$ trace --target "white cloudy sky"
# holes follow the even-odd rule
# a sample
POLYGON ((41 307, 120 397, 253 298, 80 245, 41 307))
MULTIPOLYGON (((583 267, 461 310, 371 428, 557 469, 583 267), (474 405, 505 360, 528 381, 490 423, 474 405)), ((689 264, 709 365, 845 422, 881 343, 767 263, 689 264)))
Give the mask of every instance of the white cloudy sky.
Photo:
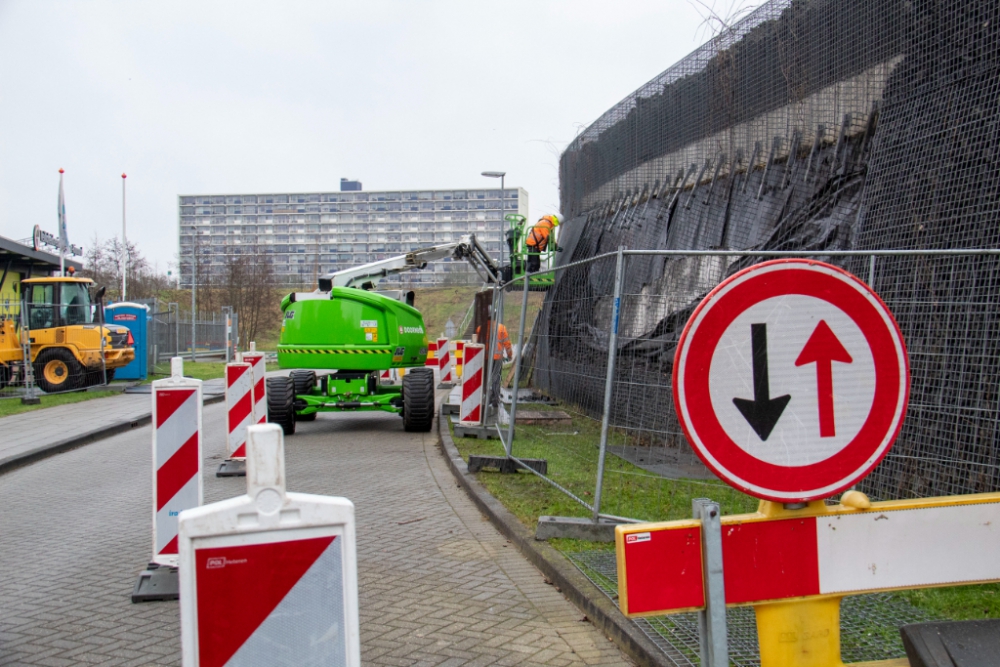
POLYGON ((482 170, 506 170, 509 184, 527 189, 533 217, 558 210, 558 155, 577 132, 619 100, 694 49, 708 35, 693 0, 474 0, 281 2, 0 0, 0 235, 16 239, 28 237, 34 224, 55 233, 58 168, 64 168, 70 241, 83 245, 121 233, 121 172, 128 173, 128 235, 163 272, 176 260, 177 194, 337 190, 340 177, 360 178, 366 190, 497 187, 498 183, 479 176, 482 170))

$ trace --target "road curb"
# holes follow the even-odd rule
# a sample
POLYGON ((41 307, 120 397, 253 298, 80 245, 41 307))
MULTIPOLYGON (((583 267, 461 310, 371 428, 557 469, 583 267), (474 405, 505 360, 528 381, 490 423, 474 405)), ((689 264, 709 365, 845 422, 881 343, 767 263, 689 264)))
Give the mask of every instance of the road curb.
MULTIPOLYGON (((149 424, 151 420, 151 412, 132 420, 121 421, 61 440, 37 447, 31 450, 0 459, 0 476, 15 469, 54 455, 68 451, 149 424)), ((203 405, 208 405, 224 401, 224 395, 213 395, 203 399, 203 405)))
POLYGON ((522 554, 537 568, 606 635, 624 652, 641 665, 651 667, 674 667, 674 663, 630 620, 623 615, 614 603, 562 554, 545 542, 536 541, 532 532, 526 527, 505 507, 467 470, 467 466, 456 448, 448 427, 448 415, 439 415, 439 444, 454 476, 480 510, 501 533, 515 544, 522 554))

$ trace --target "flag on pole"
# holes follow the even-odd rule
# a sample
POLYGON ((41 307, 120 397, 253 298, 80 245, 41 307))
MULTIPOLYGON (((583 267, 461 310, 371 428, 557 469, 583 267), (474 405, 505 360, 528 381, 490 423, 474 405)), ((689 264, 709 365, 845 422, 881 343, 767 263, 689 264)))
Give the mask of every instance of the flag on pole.
POLYGON ((59 170, 60 175, 58 199, 58 221, 60 248, 63 253, 69 246, 66 222, 63 182, 63 177, 64 169, 59 170))

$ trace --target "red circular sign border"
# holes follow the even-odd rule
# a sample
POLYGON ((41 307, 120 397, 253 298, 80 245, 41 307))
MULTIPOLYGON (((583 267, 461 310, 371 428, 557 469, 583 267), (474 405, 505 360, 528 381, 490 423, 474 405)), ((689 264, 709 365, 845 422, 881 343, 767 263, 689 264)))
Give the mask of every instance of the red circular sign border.
POLYGON ((735 488, 757 497, 781 502, 804 501, 827 497, 848 488, 865 476, 882 460, 899 434, 908 404, 909 365, 905 344, 897 323, 885 303, 864 283, 847 271, 823 262, 798 259, 778 259, 758 264, 741 271, 722 282, 706 296, 691 315, 678 341, 673 368, 673 398, 679 422, 695 453, 715 474, 735 488), (873 409, 856 437, 839 452, 826 460, 798 468, 795 477, 798 483, 779 488, 760 488, 768 485, 754 479, 744 479, 727 469, 726 463, 731 459, 750 468, 754 474, 762 471, 767 478, 787 479, 791 468, 770 464, 753 457, 737 446, 725 432, 712 409, 699 412, 682 410, 680 374, 683 365, 685 403, 711 406, 708 390, 708 369, 718 340, 731 322, 754 303, 785 294, 802 294, 823 300, 846 313, 859 327, 871 347, 876 369, 876 390, 872 408, 884 402, 892 404, 891 414, 873 409), (711 344, 699 343, 701 349, 695 357, 702 365, 691 363, 689 339, 697 322, 696 334, 702 332, 708 322, 711 344), (760 281, 781 274, 786 281, 788 271, 802 272, 790 291, 785 285, 765 285, 765 290, 751 288, 760 281), (837 303, 846 301, 853 307, 868 311, 861 322, 837 303), (716 461, 705 454, 704 429, 713 439, 713 449, 721 448, 721 453, 711 452, 716 461), (737 313, 732 317, 714 315, 721 325, 709 319, 720 304, 737 313), (843 288, 845 281, 848 277, 850 291, 837 297, 829 294, 829 288, 843 288), (876 438, 876 447, 872 451, 870 440, 874 431, 888 428, 884 435, 876 438), (888 341, 891 354, 878 354, 888 341), (811 483, 802 484, 800 473, 804 471, 811 483), (901 405, 898 399, 901 378, 903 382, 901 405), (902 357, 902 375, 896 361, 902 357), (896 400, 884 401, 891 394, 895 394, 896 400), (883 324, 874 331, 869 330, 875 324, 883 324), (760 275, 746 279, 751 272, 760 275), (730 288, 735 281, 742 283, 730 288), (718 293, 727 291, 720 299, 718 293))

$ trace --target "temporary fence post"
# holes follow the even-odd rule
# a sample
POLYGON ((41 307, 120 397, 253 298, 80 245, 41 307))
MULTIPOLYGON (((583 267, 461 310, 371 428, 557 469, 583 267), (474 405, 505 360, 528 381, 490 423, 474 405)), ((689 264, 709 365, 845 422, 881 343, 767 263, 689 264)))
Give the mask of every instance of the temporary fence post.
POLYGON ((484 379, 485 390, 483 392, 482 412, 483 416, 482 425, 486 425, 490 415, 494 355, 497 342, 499 319, 497 310, 499 289, 494 285, 492 297, 491 314, 488 320, 489 324, 486 334, 486 375, 484 379))
POLYGON ((593 507, 593 522, 597 523, 599 519, 606 452, 614 378, 618 329, 619 325, 620 305, 625 260, 624 246, 619 246, 616 257, 616 266, 614 287, 612 320, 609 337, 609 345, 604 398, 598 465, 593 507))
POLYGON ((874 255, 871 255, 869 261, 868 286, 874 289, 875 270, 876 258, 874 255))
POLYGON ((520 379, 521 362, 524 352, 525 331, 529 281, 525 273, 523 280, 522 301, 519 322, 519 333, 517 357, 514 362, 515 366, 514 378, 512 390, 512 399, 507 438, 505 445, 506 453, 508 459, 512 454, 512 445, 514 436, 518 394, 520 379))
POLYGON ((701 521, 702 552, 705 592, 705 608, 699 612, 699 632, 701 652, 700 657, 702 667, 728 667, 729 663, 722 553, 721 514, 719 504, 703 497, 692 500, 694 518, 701 521))

